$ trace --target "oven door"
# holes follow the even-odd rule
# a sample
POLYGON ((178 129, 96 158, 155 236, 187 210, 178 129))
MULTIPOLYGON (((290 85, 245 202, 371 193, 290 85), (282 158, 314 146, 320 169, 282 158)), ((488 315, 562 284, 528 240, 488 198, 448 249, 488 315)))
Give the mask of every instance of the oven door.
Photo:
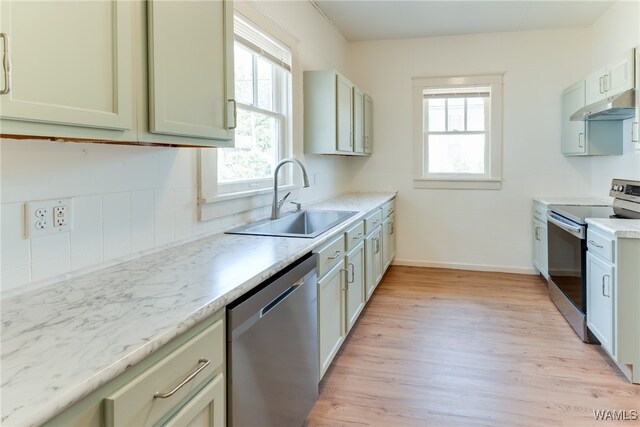
POLYGON ((586 227, 572 222, 553 212, 548 212, 548 267, 549 279, 582 314, 586 314, 586 227))

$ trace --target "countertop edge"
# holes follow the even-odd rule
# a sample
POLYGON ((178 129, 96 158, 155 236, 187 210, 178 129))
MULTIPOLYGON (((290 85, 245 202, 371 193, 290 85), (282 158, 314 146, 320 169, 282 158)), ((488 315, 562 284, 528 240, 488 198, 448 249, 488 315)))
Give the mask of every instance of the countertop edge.
POLYGON ((640 239, 640 220, 631 219, 585 218, 587 223, 604 232, 619 238, 623 238, 640 239), (634 228, 630 226, 634 224, 634 228))

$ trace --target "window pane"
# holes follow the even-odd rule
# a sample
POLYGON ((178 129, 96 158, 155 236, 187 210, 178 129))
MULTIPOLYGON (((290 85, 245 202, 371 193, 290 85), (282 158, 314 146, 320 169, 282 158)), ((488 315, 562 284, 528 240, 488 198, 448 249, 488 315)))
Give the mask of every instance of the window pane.
POLYGON ((448 98, 448 131, 465 131, 464 114, 464 98, 448 98))
POLYGON ((438 132, 445 131, 445 100, 441 98, 439 99, 427 99, 428 107, 428 126, 430 132, 438 132))
POLYGON ((428 140, 428 173, 451 173, 455 174, 466 173, 481 174, 485 172, 484 167, 485 143, 485 134, 477 135, 429 135, 428 140))
POLYGON ((485 102, 488 98, 481 98, 478 97, 474 98, 467 98, 467 131, 485 131, 485 102))
POLYGON ((257 58, 258 98, 257 107, 268 110, 273 111, 273 66, 270 62, 259 57, 257 58))
POLYGON ((253 69, 252 60, 253 54, 239 43, 234 43, 234 61, 235 95, 236 101, 247 104, 253 104, 253 69))
POLYGON ((278 153, 278 119, 254 112, 238 108, 238 125, 235 138, 236 148, 218 149, 218 170, 220 183, 245 180, 253 180, 271 178, 278 153))

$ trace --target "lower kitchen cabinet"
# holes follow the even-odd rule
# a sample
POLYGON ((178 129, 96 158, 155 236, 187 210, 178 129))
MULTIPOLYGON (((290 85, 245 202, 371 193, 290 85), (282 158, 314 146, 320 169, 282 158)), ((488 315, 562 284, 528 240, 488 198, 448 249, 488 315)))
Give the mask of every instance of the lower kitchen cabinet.
POLYGON ((391 213, 388 217, 383 220, 383 237, 382 241, 383 245, 383 251, 382 249, 384 265, 383 271, 387 270, 395 256, 396 249, 395 248, 395 214, 391 213))
POLYGON ((547 221, 546 217, 547 211, 547 207, 540 203, 534 202, 532 213, 532 261, 535 268, 546 278, 548 278, 548 260, 547 237, 547 221))
POLYGON ((590 252, 587 252, 587 280, 589 284, 587 291, 587 311, 588 315, 587 322, 588 327, 600 342, 602 347, 606 349, 612 356, 615 356, 614 338, 613 334, 614 318, 613 304, 614 298, 614 269, 612 265, 606 262, 590 252))
POLYGON ((318 281, 318 322, 320 378, 323 376, 341 345, 346 335, 345 326, 345 294, 344 296, 346 274, 345 263, 343 259, 321 278, 318 281))
POLYGON ((598 339, 603 347, 627 378, 634 383, 640 384, 640 312, 637 305, 640 300, 640 288, 638 279, 640 275, 640 238, 627 238, 614 235, 590 223, 587 230, 587 327, 598 339))
POLYGON ((225 336, 224 309, 191 329, 108 383, 44 424, 48 426, 81 427, 140 426, 198 426, 221 427, 225 426, 225 381, 224 370, 225 336))
POLYGON ((362 241, 352 250, 346 255, 347 271, 346 296, 346 329, 347 333, 350 331, 364 307, 366 302, 365 283, 365 252, 364 241, 362 241))
POLYGON ((368 300, 371 296, 375 288, 382 278, 383 270, 382 247, 381 243, 382 231, 382 227, 378 226, 366 237, 365 242, 366 266, 365 282, 366 284, 366 299, 368 300))

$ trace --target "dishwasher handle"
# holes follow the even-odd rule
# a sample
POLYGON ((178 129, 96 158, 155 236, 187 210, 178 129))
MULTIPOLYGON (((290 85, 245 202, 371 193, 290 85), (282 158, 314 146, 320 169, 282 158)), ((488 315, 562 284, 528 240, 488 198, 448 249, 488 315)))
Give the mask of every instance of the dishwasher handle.
POLYGON ((304 283, 304 277, 299 280, 290 287, 270 302, 263 307, 260 311, 260 318, 264 317, 268 312, 274 308, 284 300, 293 292, 304 283))

